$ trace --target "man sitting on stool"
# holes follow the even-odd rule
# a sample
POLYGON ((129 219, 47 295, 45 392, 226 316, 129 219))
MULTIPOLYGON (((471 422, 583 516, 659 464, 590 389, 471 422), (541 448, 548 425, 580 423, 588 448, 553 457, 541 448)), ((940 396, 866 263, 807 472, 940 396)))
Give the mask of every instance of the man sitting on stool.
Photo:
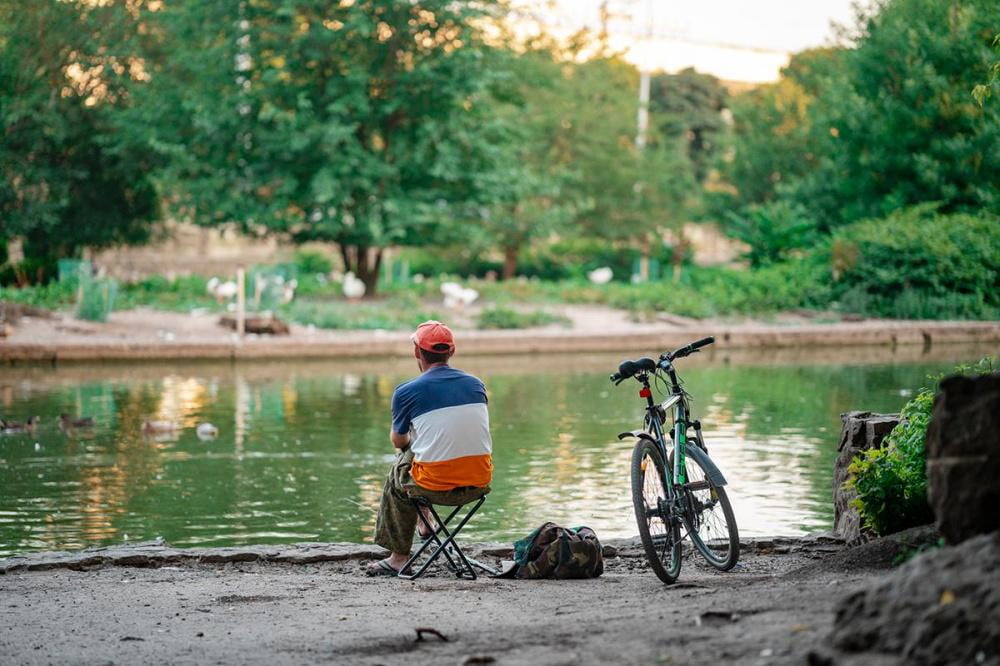
POLYGON ((409 498, 421 497, 433 504, 456 506, 473 501, 489 492, 493 466, 486 390, 480 379, 449 366, 448 361, 456 350, 452 331, 442 323, 432 320, 420 324, 411 338, 421 375, 396 387, 392 399, 391 443, 400 451, 385 483, 376 524, 375 543, 389 550, 391 555, 368 568, 369 575, 396 575, 409 558, 415 528, 418 522, 417 509, 409 498))

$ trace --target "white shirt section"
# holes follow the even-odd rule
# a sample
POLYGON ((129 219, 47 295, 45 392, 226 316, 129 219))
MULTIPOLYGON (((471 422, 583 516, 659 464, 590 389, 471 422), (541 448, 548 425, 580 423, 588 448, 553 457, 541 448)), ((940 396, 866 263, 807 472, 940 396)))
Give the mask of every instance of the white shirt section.
POLYGON ((416 462, 440 462, 468 456, 492 454, 492 444, 489 428, 489 418, 487 405, 483 403, 475 403, 436 409, 412 419, 414 437, 410 445, 416 462))

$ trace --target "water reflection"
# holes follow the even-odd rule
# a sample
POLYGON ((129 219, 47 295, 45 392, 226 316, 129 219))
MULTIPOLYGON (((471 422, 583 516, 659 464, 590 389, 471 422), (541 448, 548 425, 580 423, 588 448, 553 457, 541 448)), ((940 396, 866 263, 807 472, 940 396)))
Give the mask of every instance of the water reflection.
MULTIPOLYGON (((386 437, 392 388, 413 374, 412 360, 380 362, 328 363, 135 365, 6 370, 0 379, 0 405, 14 419, 38 413, 45 418, 36 433, 0 437, 0 554, 47 549, 64 549, 161 537, 178 546, 305 541, 360 541, 371 537, 384 474, 393 457, 386 437), (93 430, 61 432, 55 422, 62 411, 96 418, 93 430), (153 437, 142 433, 146 418, 175 422, 179 429, 153 437), (194 430, 201 421, 216 424, 222 432, 215 440, 200 441, 194 430)), ((815 359, 721 355, 694 358, 682 369, 711 452, 727 477, 742 534, 787 534, 826 529, 831 525, 830 483, 841 412, 854 408, 894 411, 931 374, 976 358, 989 350, 964 348, 939 351, 936 357, 870 359, 856 354, 815 359)), ((616 440, 617 432, 639 426, 641 404, 632 385, 611 389, 606 374, 621 358, 591 355, 583 357, 469 358, 457 364, 485 378, 490 394, 497 474, 489 503, 469 529, 472 538, 511 541, 545 520, 590 525, 603 536, 631 536, 635 531, 628 476, 631 443, 616 440)))

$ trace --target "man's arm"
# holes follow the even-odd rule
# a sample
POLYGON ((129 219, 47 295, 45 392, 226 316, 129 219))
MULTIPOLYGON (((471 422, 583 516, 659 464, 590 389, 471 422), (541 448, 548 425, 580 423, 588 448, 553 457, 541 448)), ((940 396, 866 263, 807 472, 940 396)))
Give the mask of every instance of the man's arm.
POLYGON ((410 433, 401 434, 397 433, 394 429, 390 428, 390 438, 394 447, 398 449, 403 449, 410 444, 410 433))

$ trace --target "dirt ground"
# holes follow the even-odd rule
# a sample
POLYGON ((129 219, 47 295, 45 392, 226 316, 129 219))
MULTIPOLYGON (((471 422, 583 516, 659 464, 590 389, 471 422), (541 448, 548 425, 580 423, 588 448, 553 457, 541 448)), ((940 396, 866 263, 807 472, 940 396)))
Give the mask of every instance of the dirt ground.
POLYGON ((710 570, 697 555, 688 554, 678 583, 665 587, 646 567, 642 553, 633 542, 618 542, 601 578, 581 581, 457 580, 442 570, 415 582, 363 576, 366 558, 304 564, 266 562, 194 563, 186 560, 157 568, 102 566, 88 570, 13 571, 0 576, 0 662, 7 664, 117 663, 280 664, 314 663, 375 664, 802 664, 811 663, 868 664, 895 663, 889 655, 835 655, 824 642, 831 628, 836 602, 848 593, 870 584, 887 565, 886 557, 848 556, 839 543, 807 540, 748 541, 738 568, 726 574, 710 570), (447 641, 432 636, 416 641, 418 628, 435 628, 447 641))

